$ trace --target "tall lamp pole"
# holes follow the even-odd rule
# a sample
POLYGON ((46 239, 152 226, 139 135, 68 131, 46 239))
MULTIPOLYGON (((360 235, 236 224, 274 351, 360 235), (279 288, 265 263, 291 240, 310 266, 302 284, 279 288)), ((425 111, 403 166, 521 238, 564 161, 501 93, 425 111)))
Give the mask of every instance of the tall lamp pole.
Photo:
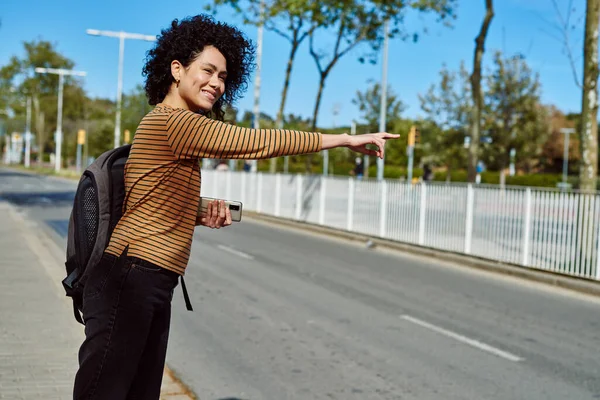
POLYGON ((67 75, 82 76, 86 76, 87 73, 83 71, 79 71, 63 69, 45 68, 41 68, 36 68, 34 72, 39 73, 46 74, 46 73, 59 75, 58 103, 57 118, 57 125, 55 141, 56 142, 55 151, 55 171, 59 172, 61 168, 62 132, 62 119, 63 97, 64 76, 67 75))
POLYGON ((123 69, 124 43, 126 39, 132 39, 143 40, 152 42, 156 41, 156 36, 118 31, 105 31, 93 29, 87 29, 85 33, 95 36, 104 36, 118 38, 119 40, 119 58, 118 75, 117 98, 117 106, 115 126, 114 137, 114 148, 120 146, 121 138, 121 109, 122 91, 123 69))
POLYGON ((26 120, 25 139, 25 161, 24 163, 25 167, 30 168, 31 139, 31 135, 32 137, 31 130, 31 96, 27 96, 26 120))
POLYGON ((563 175, 562 188, 569 188, 568 179, 568 169, 569 147, 569 140, 570 134, 576 133, 574 128, 560 128, 560 132, 564 134, 564 140, 563 171, 563 175))
MULTIPOLYGON (((265 2, 261 0, 260 7, 260 22, 258 26, 257 37, 256 70, 254 84, 254 104, 253 115, 254 115, 252 128, 256 129, 260 129, 260 97, 261 75, 261 70, 263 46, 264 16, 265 6, 265 2)), ((257 160, 251 160, 251 172, 257 172, 258 162, 257 160)))
MULTIPOLYGON (((380 118, 379 125, 379 132, 385 132, 386 130, 387 96, 387 77, 389 37, 388 31, 389 29, 389 22, 387 19, 384 23, 384 44, 383 55, 382 70, 381 93, 380 118)), ((382 180, 384 175, 384 159, 378 158, 377 161, 377 180, 382 180)))

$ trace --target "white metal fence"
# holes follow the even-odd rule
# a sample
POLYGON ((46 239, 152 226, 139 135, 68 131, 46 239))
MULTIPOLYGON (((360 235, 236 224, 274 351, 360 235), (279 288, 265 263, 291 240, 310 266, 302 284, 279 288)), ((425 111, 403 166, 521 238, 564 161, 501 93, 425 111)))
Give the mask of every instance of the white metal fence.
POLYGON ((504 188, 453 184, 421 183, 415 185, 393 181, 361 181, 351 178, 234 172, 203 170, 202 195, 243 201, 246 210, 308 222, 402 242, 477 256, 490 259, 582 277, 600 280, 599 231, 600 198, 598 194, 571 193, 529 188, 504 188))

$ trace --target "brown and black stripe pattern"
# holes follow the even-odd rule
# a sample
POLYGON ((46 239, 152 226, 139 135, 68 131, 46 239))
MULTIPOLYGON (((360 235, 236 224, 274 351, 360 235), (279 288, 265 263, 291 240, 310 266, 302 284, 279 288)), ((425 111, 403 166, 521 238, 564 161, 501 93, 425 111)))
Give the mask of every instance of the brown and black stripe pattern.
POLYGON ((113 233, 107 252, 118 256, 128 244, 128 255, 138 257, 183 275, 189 258, 200 193, 201 179, 198 159, 204 158, 239 159, 261 159, 287 155, 303 154, 320 151, 322 144, 320 134, 285 130, 268 129, 258 130, 239 127, 210 119, 198 114, 161 103, 143 118, 136 131, 130 155, 125 168, 126 199, 124 205, 124 213, 113 233))

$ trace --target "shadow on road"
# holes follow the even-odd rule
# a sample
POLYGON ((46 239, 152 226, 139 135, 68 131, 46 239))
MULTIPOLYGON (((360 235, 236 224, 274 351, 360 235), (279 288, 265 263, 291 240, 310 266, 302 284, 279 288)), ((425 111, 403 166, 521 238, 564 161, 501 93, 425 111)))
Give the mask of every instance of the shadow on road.
POLYGON ((249 400, 247 399, 242 399, 235 397, 230 397, 226 398, 221 398, 216 400, 249 400))
POLYGON ((69 220, 46 220, 46 223, 56 232, 63 238, 66 238, 68 234, 68 228, 69 220))
POLYGON ((19 206, 46 206, 50 207, 65 206, 72 206, 75 194, 75 191, 67 191, 65 192, 33 192, 35 193, 27 192, 0 192, 0 198, 19 206))
POLYGON ((5 170, 1 170, 0 173, 0 178, 7 177, 30 177, 32 174, 18 172, 18 171, 5 170))

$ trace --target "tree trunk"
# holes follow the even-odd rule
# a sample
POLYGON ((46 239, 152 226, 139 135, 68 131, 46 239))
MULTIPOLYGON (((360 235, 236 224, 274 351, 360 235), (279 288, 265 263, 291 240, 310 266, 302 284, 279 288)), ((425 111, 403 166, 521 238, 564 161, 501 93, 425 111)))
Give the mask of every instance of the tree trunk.
POLYGON ((600 0, 587 0, 586 20, 584 46, 583 84, 582 97, 581 128, 580 136, 581 150, 581 161, 579 174, 580 182, 580 189, 586 191, 591 191, 596 190, 596 186, 598 151, 598 128, 597 124, 598 106, 598 91, 597 82, 599 73, 598 58, 598 28, 600 13, 600 0))
POLYGON ((313 111, 313 115, 311 123, 312 123, 311 127, 311 131, 315 132, 317 129, 317 118, 320 106, 320 104, 325 83, 326 75, 321 75, 320 81, 314 109, 313 111))
MULTIPOLYGON (((317 118, 319 110, 326 78, 327 78, 327 73, 321 74, 317 96, 314 109, 313 114, 311 129, 312 133, 317 131, 317 118)), ((308 154, 306 158, 306 172, 311 174, 312 170, 312 154, 308 154)))
POLYGON ((289 87, 292 69, 296 53, 298 49, 299 43, 295 42, 297 43, 292 43, 292 46, 287 65, 286 70, 285 78, 279 110, 277 116, 277 128, 282 128, 283 124, 285 103, 286 103, 287 95, 289 87))
POLYGON ((476 176, 476 167, 478 162, 481 120, 482 97, 481 94, 481 66, 483 54, 485 50, 485 40, 494 14, 492 0, 485 0, 486 12, 479 34, 475 40, 476 44, 474 55, 473 71, 470 78, 471 84, 473 103, 473 108, 471 114, 470 136, 471 140, 469 149, 468 164, 468 182, 475 182, 476 176))
MULTIPOLYGON (((290 82, 291 75, 294 59, 299 46, 299 42, 297 40, 297 32, 294 32, 294 39, 292 42, 291 49, 287 64, 284 83, 280 104, 279 110, 277 116, 276 124, 276 128, 281 129, 283 128, 284 112, 285 105, 290 82)), ((270 167, 270 172, 275 174, 277 159, 272 157, 270 167)))

